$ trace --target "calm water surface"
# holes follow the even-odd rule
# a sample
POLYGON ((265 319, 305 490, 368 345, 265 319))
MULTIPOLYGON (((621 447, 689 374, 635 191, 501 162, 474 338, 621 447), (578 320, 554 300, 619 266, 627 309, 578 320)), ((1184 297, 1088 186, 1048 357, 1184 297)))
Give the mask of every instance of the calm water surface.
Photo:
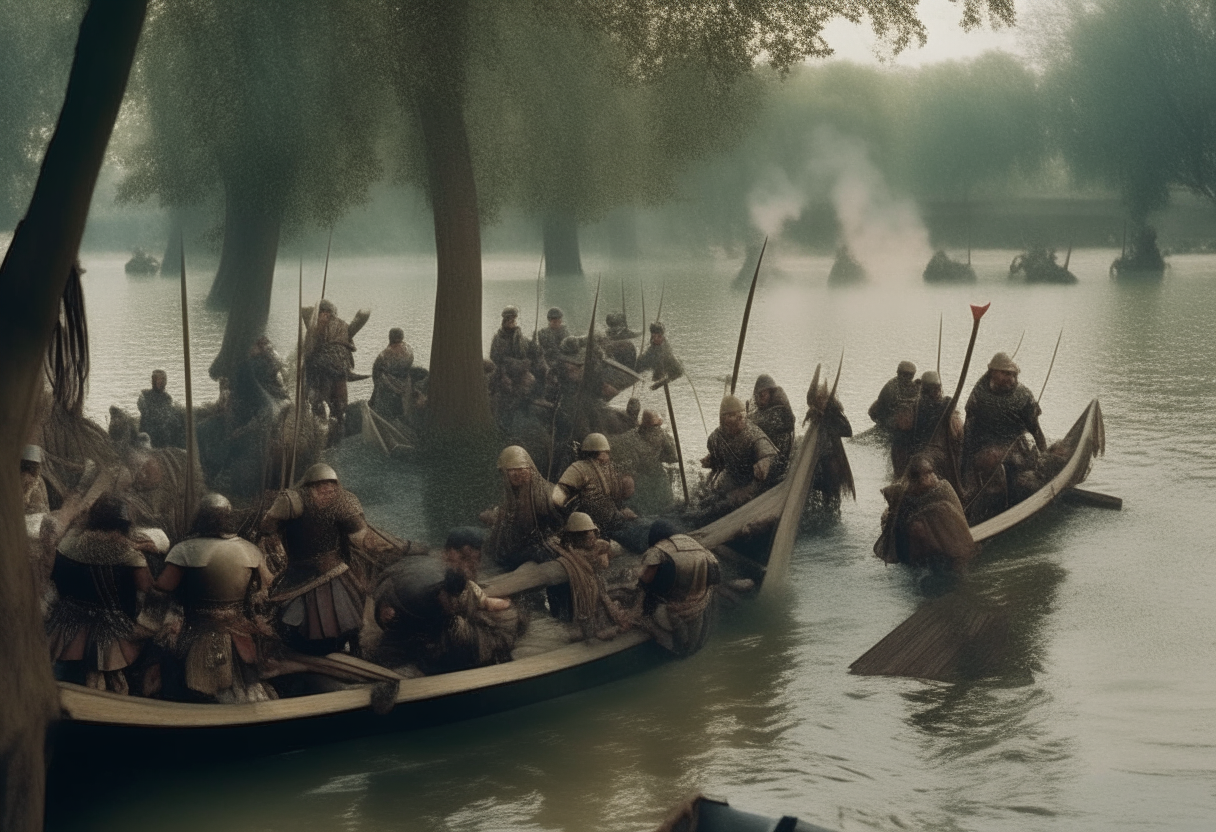
MULTIPOLYGON (((884 566, 871 553, 888 465, 884 449, 857 442, 848 447, 860 495, 835 518, 813 520, 800 537, 789 591, 769 608, 736 611, 699 655, 598 689, 463 724, 340 744, 179 777, 168 771, 144 777, 71 822, 71 828, 147 830, 647 830, 692 788, 727 797, 736 805, 774 815, 788 813, 841 830, 1211 829, 1216 821, 1216 565, 1216 454, 1211 423, 1216 401, 1216 257, 1179 256, 1161 285, 1120 285, 1107 279, 1110 251, 1079 251, 1071 259, 1079 286, 1015 286, 1003 276, 1012 252, 977 253, 978 285, 932 288, 917 282, 828 289, 829 259, 770 253, 753 312, 741 385, 768 371, 788 390, 797 412, 817 361, 833 371, 844 350, 840 396, 858 432, 869 424, 864 412, 900 358, 930 369, 936 361, 938 317, 944 315, 943 378, 953 388, 970 328, 969 302, 993 302, 980 330, 975 364, 1019 344, 1024 383, 1039 391, 1061 326, 1064 338, 1043 401, 1048 438, 1062 436, 1093 396, 1102 399, 1108 455, 1095 463, 1089 487, 1124 497, 1122 513, 1061 506, 986 548, 971 583, 1014 606, 1013 650, 997 678, 954 685, 848 675, 847 665, 913 611, 932 589, 919 574, 884 566)), ((131 409, 154 366, 169 370, 171 392, 182 397, 177 282, 125 277, 121 255, 85 259, 94 366, 88 409, 102 423, 111 402, 131 409)), ((726 288, 739 263, 707 259, 631 266, 592 261, 589 274, 603 273, 602 312, 617 310, 624 279, 631 324, 640 323, 639 281, 652 318, 664 285, 663 320, 697 387, 711 428, 736 341, 744 297, 726 288)), ((439 540, 447 526, 485 506, 484 470, 436 481, 343 447, 336 463, 374 521, 402 535, 439 540)), ((367 372, 391 325, 403 326, 420 362, 428 361, 434 295, 433 263, 425 260, 336 258, 330 267, 329 294, 347 319, 360 304, 375 309, 355 357, 367 372)), ((529 327, 535 302, 534 259, 488 259, 483 320, 487 341, 503 304, 518 303, 529 327)), ((205 366, 218 349, 223 321, 201 305, 209 277, 200 266, 191 294, 196 402, 215 397, 205 366)), ((283 264, 275 291, 270 333, 284 355, 294 347, 295 264, 283 264)), ((595 280, 548 284, 541 304, 565 307, 572 331, 585 331, 595 280)), ((686 459, 703 455, 705 435, 692 389, 682 382, 673 389, 686 459)), ((306 263, 305 298, 319 294, 320 263, 306 263)), ((644 407, 663 408, 661 397, 647 392, 644 407)))

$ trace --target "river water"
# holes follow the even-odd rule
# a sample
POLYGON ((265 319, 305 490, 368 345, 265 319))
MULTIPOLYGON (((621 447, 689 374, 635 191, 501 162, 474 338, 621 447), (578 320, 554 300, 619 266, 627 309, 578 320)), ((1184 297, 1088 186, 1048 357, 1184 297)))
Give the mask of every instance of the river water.
MULTIPOLYGON (((1058 506, 986 548, 970 581, 1014 608, 1011 652, 996 678, 955 684, 850 676, 847 665, 913 611, 932 589, 920 574, 885 566, 871 554, 889 465, 884 448, 859 442, 847 445, 859 493, 838 515, 809 522, 798 542, 789 590, 769 607, 736 610, 699 655, 613 684, 495 716, 409 733, 359 740, 178 777, 172 771, 149 774, 61 824, 63 828, 177 830, 645 830, 654 828, 671 805, 694 788, 728 798, 739 807, 774 815, 789 814, 842 830, 1211 829, 1216 815, 1216 571, 1214 564, 1216 461, 1211 415, 1216 407, 1216 257, 1178 255, 1160 285, 1120 285, 1106 277, 1112 251, 1074 252, 1075 286, 1025 286, 1005 279, 1011 251, 978 252, 976 285, 940 287, 905 280, 829 289, 830 258, 784 253, 771 247, 753 310, 740 386, 768 371, 786 388, 797 413, 817 361, 832 373, 845 352, 839 394, 857 432, 869 426, 865 411, 900 359, 935 365, 939 314, 943 318, 942 376, 953 389, 970 329, 969 302, 993 302, 980 330, 972 379, 994 351, 1019 348, 1023 382, 1039 392, 1061 327, 1064 335, 1042 402, 1048 440, 1061 436, 1095 396, 1105 414, 1107 455, 1095 461, 1088 487, 1124 497, 1123 512, 1058 506)), ((589 274, 604 274, 600 313, 618 310, 623 279, 631 324, 640 329, 639 282, 650 318, 663 294, 663 321, 699 392, 710 429, 734 351, 745 295, 728 288, 739 262, 708 258, 637 265, 590 261, 589 274)), ((182 398, 177 281, 126 278, 121 255, 85 257, 93 362, 89 412, 103 422, 112 402, 130 408, 156 365, 170 371, 170 392, 182 398)), ((493 465, 429 485, 408 469, 345 446, 334 461, 374 521, 402 535, 440 541, 446 527, 485 506, 493 465)), ((360 304, 374 307, 370 324, 358 338, 357 368, 367 373, 391 326, 402 325, 420 363, 427 362, 434 297, 432 260, 334 258, 327 291, 347 319, 360 304)), ((487 258, 483 328, 489 338, 503 304, 516 303, 528 328, 535 303, 534 258, 487 258)), ((215 398, 205 365, 218 349, 223 321, 202 306, 206 280, 201 267, 191 290, 196 402, 215 398)), ((283 354, 293 347, 297 264, 283 264, 277 277, 270 333, 283 354)), ((547 285, 541 304, 565 307, 572 332, 585 332, 595 277, 547 285)), ((703 455, 705 434, 691 388, 683 382, 672 389, 686 459, 703 455)), ((319 294, 321 263, 305 262, 305 298, 319 294)), ((662 397, 647 391, 644 406, 662 410, 662 397)))

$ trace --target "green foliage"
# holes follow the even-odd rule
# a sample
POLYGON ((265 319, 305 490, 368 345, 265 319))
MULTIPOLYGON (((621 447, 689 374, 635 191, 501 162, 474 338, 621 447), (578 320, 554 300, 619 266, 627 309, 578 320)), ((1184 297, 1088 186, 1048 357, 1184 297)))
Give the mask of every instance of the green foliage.
POLYGON ((1066 47, 1051 55, 1048 74, 1056 137, 1074 174, 1118 188, 1137 222, 1167 202, 1170 186, 1180 186, 1209 199, 1216 199, 1216 11, 1208 0, 1106 0, 1078 8, 1067 31, 1066 47))
POLYGON ((0 0, 0 228, 11 228, 24 213, 30 199, 43 153, 59 115, 83 7, 79 0, 40 0, 36 13, 29 0, 0 0))
POLYGON ((383 94, 383 48, 368 4, 353 0, 327 0, 302 4, 282 0, 162 0, 151 5, 133 82, 133 115, 121 160, 129 171, 120 191, 120 199, 141 200, 156 196, 168 207, 199 204, 224 186, 242 188, 253 202, 283 211, 290 224, 332 225, 350 205, 361 202, 382 171, 376 148, 383 113, 392 108, 392 100, 383 94))

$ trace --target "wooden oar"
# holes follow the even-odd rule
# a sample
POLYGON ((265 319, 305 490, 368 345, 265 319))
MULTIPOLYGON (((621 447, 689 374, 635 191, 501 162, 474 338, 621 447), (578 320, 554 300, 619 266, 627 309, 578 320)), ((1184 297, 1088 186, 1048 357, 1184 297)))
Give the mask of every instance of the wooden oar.
POLYGON ((746 302, 729 389, 731 394, 735 393, 742 355, 751 311, 760 268, 767 244, 767 235, 760 252, 746 302))
POLYGON ((668 383, 664 382, 663 387, 676 450, 680 476, 685 505, 689 505, 690 499, 681 446, 668 383))
POLYGON ((184 492, 184 516, 183 533, 189 529, 192 518, 194 499, 195 439, 192 400, 192 384, 186 271, 184 253, 184 232, 182 233, 180 249, 180 281, 185 381, 185 409, 187 456, 187 471, 184 492))
MULTIPOLYGON (((763 596, 772 596, 784 582, 791 558, 800 520, 813 482, 813 477, 819 456, 819 440, 820 422, 816 421, 804 437, 792 470, 787 477, 789 486, 774 535, 761 592, 763 596)), ((821 369, 818 364, 815 373, 817 378, 821 369)), ((838 370, 836 384, 840 375, 838 370)))

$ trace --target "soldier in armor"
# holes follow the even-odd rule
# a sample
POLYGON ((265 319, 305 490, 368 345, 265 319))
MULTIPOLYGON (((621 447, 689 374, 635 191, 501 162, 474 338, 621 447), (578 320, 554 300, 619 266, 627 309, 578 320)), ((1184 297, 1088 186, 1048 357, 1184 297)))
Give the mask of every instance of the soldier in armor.
POLYGON ((346 643, 357 653, 366 592, 362 576, 351 569, 354 548, 361 546, 368 530, 358 498, 340 486, 336 473, 330 466, 318 462, 306 471, 299 488, 285 491, 276 500, 263 519, 261 532, 276 537, 285 551, 287 566, 275 587, 270 601, 281 605, 280 618, 296 646, 304 652, 318 654, 341 651, 346 643))
POLYGON ((744 504, 768 487, 771 471, 778 454, 777 449, 759 427, 747 420, 743 402, 731 394, 723 398, 720 407, 720 424, 708 439, 709 454, 701 460, 702 467, 711 469, 709 484, 711 495, 704 512, 711 516, 724 514, 744 504))
POLYGON ((651 336, 648 347, 638 360, 635 367, 637 372, 642 373, 648 370, 652 372, 652 389, 657 389, 665 383, 669 383, 685 374, 682 365, 676 357, 665 335, 665 326, 657 321, 649 325, 651 336))
POLYGON ((502 323, 500 328, 492 337, 490 348, 490 360, 500 367, 505 359, 516 359, 522 361, 527 361, 529 357, 527 343, 518 325, 519 309, 512 305, 504 308, 502 314, 502 323))
POLYGON ((147 635, 136 623, 139 612, 139 595, 152 589, 153 579, 144 556, 130 540, 131 518, 125 501, 109 492, 98 498, 89 509, 84 530, 68 535, 57 548, 51 579, 59 594, 48 612, 47 631, 52 661, 59 663, 60 677, 99 689, 127 695, 130 686, 125 670, 136 661, 147 635))
POLYGON ((448 567, 437 557, 418 557, 401 560, 386 571, 375 592, 375 619, 384 634, 373 657, 378 663, 391 667, 414 666, 426 674, 444 673, 511 661, 511 650, 525 629, 525 621, 514 608, 492 609, 482 607, 474 584, 461 571, 448 567))
POLYGON ((611 625, 624 629, 631 625, 628 614, 611 598, 603 574, 609 567, 611 552, 608 542, 599 536, 599 529, 591 516, 584 512, 574 511, 567 520, 561 536, 558 560, 566 571, 569 579, 567 583, 548 587, 549 610, 560 620, 576 622, 585 640, 594 637, 604 640, 613 638, 619 631, 611 625))
POLYGON ((678 533, 669 521, 659 520, 652 525, 649 534, 649 547, 643 556, 638 586, 642 593, 642 615, 639 622, 664 648, 681 657, 692 655, 702 647, 708 638, 712 621, 716 587, 721 581, 720 568, 716 557, 688 535, 678 533))
POLYGON ((43 459, 42 449, 36 445, 26 445, 23 451, 20 465, 24 510, 25 515, 42 514, 50 510, 49 499, 46 484, 41 474, 43 459))
POLYGON ((482 517, 493 525, 486 549, 492 560, 504 569, 511 570, 528 561, 542 562, 553 559, 554 554, 547 538, 559 532, 563 524, 562 514, 553 501, 553 488, 537 469, 531 457, 523 447, 513 445, 506 448, 500 453, 497 466, 503 477, 504 494, 502 503, 482 517))
POLYGON ((882 518, 883 530, 874 547, 875 554, 886 562, 963 571, 976 554, 976 547, 959 498, 953 487, 934 473, 932 461, 923 456, 914 456, 909 465, 907 476, 882 490, 888 506, 882 518))
POLYGON ((633 342, 640 334, 628 329, 626 315, 622 313, 609 313, 606 317, 606 331, 603 348, 605 354, 612 359, 631 369, 635 367, 638 357, 637 349, 633 342))
POLYGON ((556 306, 547 311, 547 327, 538 333, 538 340, 540 348, 547 363, 552 367, 559 358, 562 343, 569 335, 568 329, 563 322, 563 311, 556 306))
POLYGON ((185 434, 184 411, 175 404, 171 396, 166 392, 167 376, 164 370, 156 369, 151 376, 151 388, 142 391, 137 401, 137 407, 140 414, 139 431, 149 434, 154 448, 169 447, 185 448, 185 434))
POLYGON ((913 455, 923 455, 931 461, 938 476, 945 477, 952 463, 951 459, 958 460, 963 430, 962 418, 956 408, 952 410, 949 427, 943 428, 943 434, 935 439, 937 427, 947 409, 951 406, 952 398, 943 396, 941 379, 937 371, 927 371, 922 375, 920 399, 915 414, 915 420, 910 439, 910 450, 913 455))
POLYGON ((769 477, 773 483, 781 482, 788 468, 793 450, 796 421, 786 393, 770 375, 762 374, 756 380, 753 393, 753 401, 755 408, 748 416, 749 420, 761 429, 777 449, 778 455, 769 477))
POLYGON ((962 470, 964 491, 972 496, 967 517, 975 524, 1010 507, 1012 497, 1008 485, 1022 471, 1036 467, 1039 454, 1047 449, 1045 437, 1039 424, 1040 408, 1031 391, 1018 382, 1019 368, 1006 353, 998 352, 989 363, 987 372, 977 381, 967 402, 964 432, 962 470), (1027 440, 1027 433, 1033 438, 1034 447, 1027 440))
POLYGON ((629 523, 637 519, 637 514, 623 504, 634 494, 634 483, 631 477, 619 474, 611 459, 611 448, 605 436, 599 433, 589 433, 579 448, 580 458, 567 468, 552 491, 552 503, 560 509, 581 511, 589 515, 606 538, 618 538, 629 523))
POLYGON ((819 456, 813 477, 812 489, 820 495, 825 508, 838 509, 846 491, 855 499, 856 493, 852 471, 842 439, 853 436, 850 422, 839 399, 833 395, 826 384, 815 381, 808 389, 806 400, 809 407, 803 423, 817 425, 819 429, 818 438, 819 456))
POLYGON ((231 503, 220 494, 208 494, 201 499, 190 537, 169 549, 165 567, 155 583, 159 591, 177 594, 183 606, 184 622, 174 645, 176 657, 165 690, 187 698, 230 703, 277 699, 274 689, 259 680, 259 640, 269 634, 252 616, 252 595, 261 588, 270 586, 272 576, 258 547, 235 534, 231 503))
POLYGON ((415 355, 404 339, 404 331, 400 328, 390 328, 388 346, 378 355, 373 364, 372 377, 374 388, 368 405, 378 414, 388 420, 403 420, 412 412, 413 390, 411 372, 415 355))
POLYGON ((353 375, 355 346, 352 338, 367 320, 368 313, 361 311, 349 325, 338 316, 336 307, 331 301, 323 299, 318 305, 315 325, 309 327, 304 345, 304 364, 308 395, 315 415, 323 416, 326 404, 333 423, 330 434, 330 445, 337 444, 345 434, 345 418, 348 401, 347 383, 353 375))
POLYGON ((634 478, 636 490, 630 504, 644 515, 657 515, 668 511, 674 502, 670 478, 665 466, 679 461, 672 435, 664 430, 662 417, 650 410, 643 410, 638 428, 611 437, 611 445, 614 450, 614 461, 620 471, 634 478))
POLYGON ((891 436, 891 456, 895 478, 901 477, 908 461, 912 429, 916 419, 915 410, 920 397, 920 383, 915 380, 916 368, 911 361, 902 361, 898 364, 896 376, 886 383, 868 412, 871 419, 891 436))
POLYGON ((248 360, 253 376, 266 393, 276 402, 281 402, 291 398, 284 381, 284 365, 267 336, 261 335, 250 349, 248 360))

